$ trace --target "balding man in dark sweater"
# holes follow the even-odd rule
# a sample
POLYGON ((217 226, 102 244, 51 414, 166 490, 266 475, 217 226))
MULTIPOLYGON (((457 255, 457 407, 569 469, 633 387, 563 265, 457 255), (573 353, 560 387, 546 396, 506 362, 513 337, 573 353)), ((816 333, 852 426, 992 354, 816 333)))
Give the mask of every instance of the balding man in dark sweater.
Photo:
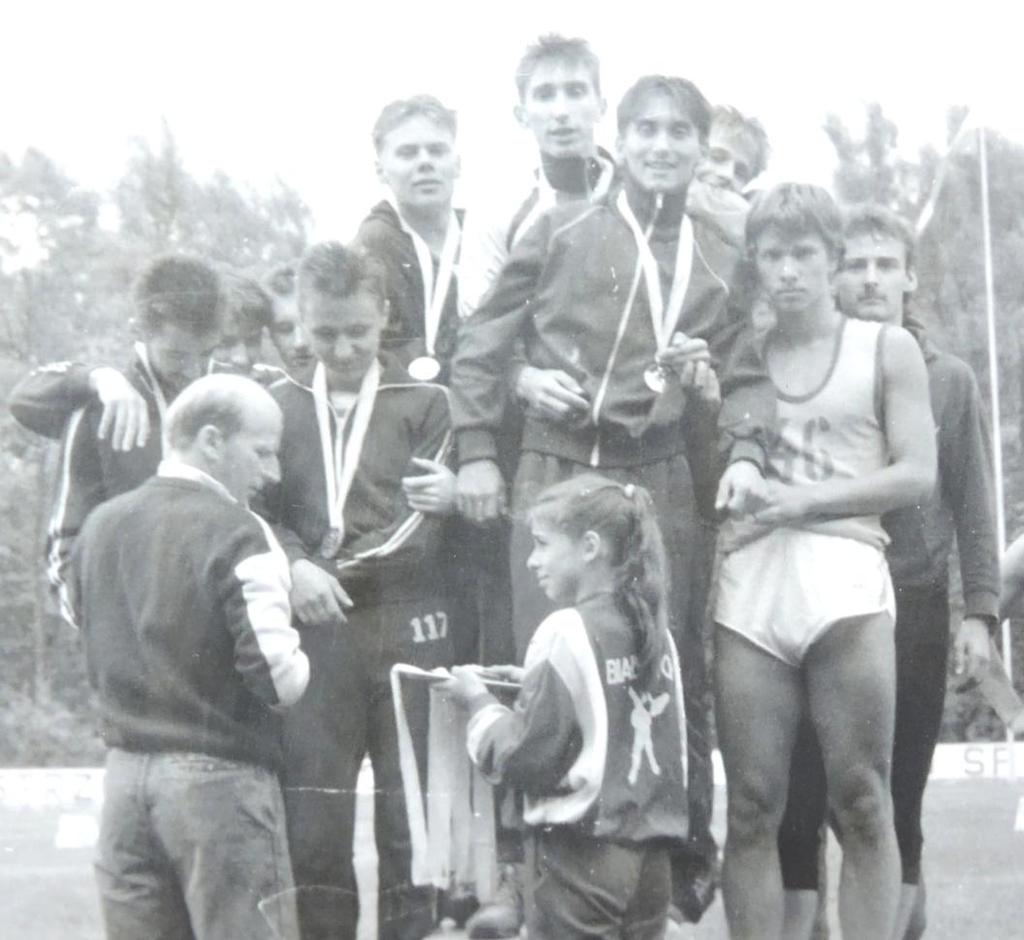
POLYGON ((256 384, 239 376, 218 375, 203 378, 181 393, 165 414, 165 458, 155 478, 97 508, 86 521, 72 555, 70 587, 73 609, 83 633, 91 681, 99 694, 103 736, 110 747, 96 868, 107 936, 127 940, 144 936, 214 938, 298 937, 281 793, 276 774, 281 755, 278 711, 300 699, 309 679, 309 664, 290 621, 288 562, 268 526, 248 509, 248 498, 277 476, 282 417, 272 398, 256 384))

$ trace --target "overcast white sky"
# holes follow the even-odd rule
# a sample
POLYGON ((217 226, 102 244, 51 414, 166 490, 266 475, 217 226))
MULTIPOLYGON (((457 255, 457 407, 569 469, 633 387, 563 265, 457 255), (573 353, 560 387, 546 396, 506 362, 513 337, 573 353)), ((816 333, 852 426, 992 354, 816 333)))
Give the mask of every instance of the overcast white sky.
POLYGON ((377 196, 368 132, 380 107, 392 98, 427 91, 459 111, 463 174, 462 202, 467 204, 511 168, 528 168, 531 142, 512 120, 514 68, 523 47, 541 32, 585 35, 601 58, 609 111, 602 142, 612 143, 614 103, 633 79, 646 72, 678 73, 696 81, 712 101, 730 103, 762 119, 773 143, 773 176, 829 182, 833 155, 820 127, 829 110, 859 124, 865 103, 877 99, 901 129, 901 144, 910 151, 925 141, 944 144, 946 107, 961 103, 983 108, 992 124, 1014 139, 1024 140, 1019 19, 1013 3, 925 3, 876 0, 696 3, 643 0, 414 3, 403 0, 250 2, 60 2, 8 4, 0 69, 5 91, 0 124, 0 149, 18 157, 28 144, 39 147, 85 185, 103 188, 117 180, 136 136, 159 140, 161 116, 168 120, 189 170, 202 177, 219 167, 234 178, 263 188, 278 175, 296 188, 313 209, 319 235, 346 237, 377 196))

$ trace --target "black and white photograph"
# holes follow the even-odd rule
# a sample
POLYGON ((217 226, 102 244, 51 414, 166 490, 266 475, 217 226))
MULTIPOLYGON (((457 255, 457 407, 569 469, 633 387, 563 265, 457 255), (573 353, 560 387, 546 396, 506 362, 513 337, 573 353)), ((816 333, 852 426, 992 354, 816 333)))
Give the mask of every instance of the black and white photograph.
POLYGON ((1019 104, 1021 19, 1008 4, 673 3, 343 4, 39 0, 5 12, 0 170, 0 935, 11 940, 614 940, 1024 940, 1024 745, 1024 394, 1024 111, 1019 104))

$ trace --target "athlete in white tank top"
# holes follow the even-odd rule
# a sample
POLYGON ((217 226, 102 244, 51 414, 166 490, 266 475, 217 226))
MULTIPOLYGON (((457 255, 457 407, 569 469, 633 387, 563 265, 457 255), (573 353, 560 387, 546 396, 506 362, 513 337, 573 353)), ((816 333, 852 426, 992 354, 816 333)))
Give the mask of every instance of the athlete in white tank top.
MULTIPOLYGON (((886 327, 876 322, 850 320, 841 317, 830 364, 821 382, 806 395, 790 395, 777 387, 777 418, 766 461, 766 477, 786 487, 800 487, 835 479, 855 480, 887 466, 890 454, 886 444, 882 400, 881 359, 886 327)), ((889 542, 877 514, 816 516, 792 522, 793 528, 856 539, 882 548, 889 542)), ((748 518, 729 523, 728 543, 731 550, 765 534, 776 526, 760 523, 748 518)), ((769 349, 768 360, 771 375, 771 354, 769 349)))

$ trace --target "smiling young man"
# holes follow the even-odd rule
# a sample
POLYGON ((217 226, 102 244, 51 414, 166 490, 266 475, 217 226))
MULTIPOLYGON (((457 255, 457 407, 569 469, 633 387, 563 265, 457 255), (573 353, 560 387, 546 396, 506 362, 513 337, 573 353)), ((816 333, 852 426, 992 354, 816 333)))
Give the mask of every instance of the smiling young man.
POLYGON ((766 169, 768 146, 766 133, 757 119, 744 117, 737 109, 727 106, 716 106, 714 110, 705 154, 696 171, 696 178, 688 191, 687 212, 712 227, 731 244, 742 247, 744 243, 745 221, 750 206, 743 192, 748 184, 766 169))
MULTIPOLYGON (((917 340, 925 359, 938 444, 938 472, 935 488, 926 501, 887 513, 881 520, 890 540, 886 553, 896 595, 896 712, 891 785, 902 872, 900 908, 892 940, 914 940, 924 930, 921 811, 932 756, 942 720, 950 636, 949 560, 956 538, 965 611, 954 642, 957 671, 972 674, 989 656, 989 630, 998 621, 999 569, 989 435, 975 378, 964 361, 936 348, 909 309, 917 284, 913 261, 914 237, 908 223, 883 206, 867 204, 851 208, 844 221, 844 257, 837 279, 839 308, 847 317, 905 327, 917 340)), ((818 837, 826 806, 824 771, 813 729, 803 726, 794 752, 791 789, 779 841, 784 882, 791 893, 787 898, 787 940, 808 940, 818 887, 818 837)))
MULTIPOLYGON (((299 316, 318 362, 310 389, 290 380, 270 388, 284 415, 280 481, 260 508, 275 528, 292 570, 292 609, 312 665, 312 679, 305 698, 286 719, 283 782, 303 939, 314 940, 355 936, 358 911, 353 850, 356 781, 363 757, 368 753, 374 768, 376 836, 379 861, 378 936, 387 940, 424 937, 433 927, 432 891, 411 884, 409 838, 388 670, 398 661, 430 668, 450 665, 453 624, 444 578, 438 575, 442 546, 442 520, 454 507, 454 474, 444 465, 451 438, 445 389, 411 380, 403 363, 379 350, 387 316, 384 275, 372 261, 334 242, 312 246, 300 264, 298 278, 299 316)), ((426 714, 410 718, 417 747, 426 741, 426 714)))
POLYGON ((694 471, 716 464, 716 415, 724 429, 732 461, 719 492, 721 504, 742 507, 763 482, 758 466, 763 457, 761 433, 771 419, 772 397, 752 345, 738 339, 746 325, 742 312, 728 308, 729 290, 739 259, 737 252, 684 213, 686 193, 708 132, 709 106, 697 88, 684 79, 648 75, 629 89, 618 108, 618 146, 624 183, 596 202, 564 205, 543 214, 519 242, 485 302, 460 330, 451 383, 460 470, 460 509, 471 518, 487 519, 501 508, 504 490, 495 443, 513 368, 544 370, 557 385, 528 406, 513 487, 512 573, 516 642, 521 656, 534 629, 551 609, 525 569, 531 539, 521 516, 541 488, 593 469, 620 481, 643 484, 654 497, 672 565, 670 623, 680 645, 689 725, 691 847, 708 871, 715 852, 709 829, 711 792, 703 629, 707 555, 694 486, 694 471))
POLYGON ((412 379, 445 382, 458 322, 456 272, 461 236, 460 217, 452 208, 454 186, 461 165, 455 148, 456 116, 433 96, 421 95, 392 102, 381 111, 373 130, 378 176, 391 192, 389 197, 378 204, 361 224, 355 243, 386 270, 389 317, 382 341, 383 348, 397 355, 407 366, 412 379))
POLYGON ((895 696, 892 588, 884 552, 887 539, 879 515, 926 499, 935 482, 935 444, 930 421, 926 369, 915 339, 901 328, 847 319, 834 307, 833 286, 843 247, 840 213, 829 195, 816 187, 785 183, 758 197, 747 221, 747 239, 764 295, 775 311, 776 325, 768 335, 765 358, 779 402, 768 458, 768 487, 753 514, 739 514, 724 527, 716 606, 716 711, 720 744, 728 778, 728 827, 723 874, 726 914, 733 940, 776 940, 783 930, 783 896, 777 837, 787 795, 791 753, 801 714, 808 713, 822 745, 830 801, 846 836, 839 907, 843 936, 849 940, 875 940, 890 936, 898 905, 899 863, 889 790, 895 696))

